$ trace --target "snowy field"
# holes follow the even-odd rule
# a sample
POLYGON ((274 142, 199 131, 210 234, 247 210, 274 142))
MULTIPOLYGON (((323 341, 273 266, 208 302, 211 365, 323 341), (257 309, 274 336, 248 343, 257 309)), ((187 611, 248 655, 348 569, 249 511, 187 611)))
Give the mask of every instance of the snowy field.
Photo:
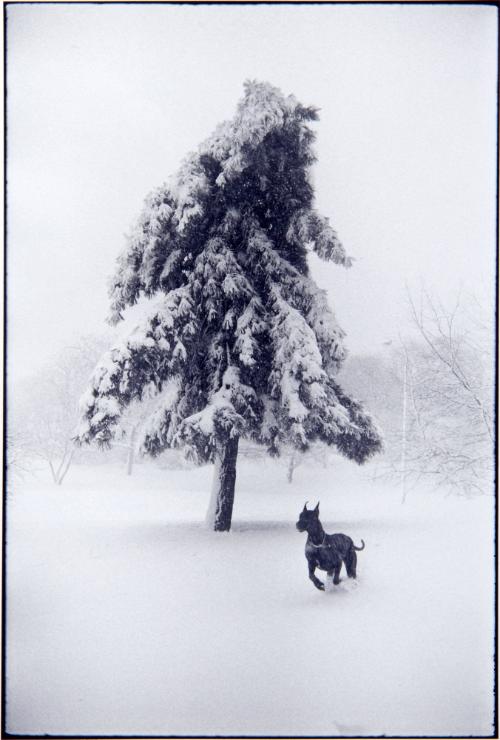
POLYGON ((9 493, 7 584, 7 728, 10 733, 164 735, 226 734, 295 735, 492 735, 493 702, 493 498, 461 499, 413 490, 403 506, 397 486, 371 482, 370 468, 340 461, 328 469, 297 468, 293 484, 287 485, 285 467, 274 462, 239 461, 233 530, 225 535, 208 532, 202 526, 211 483, 211 469, 164 471, 150 464, 138 465, 130 479, 118 466, 72 467, 61 489, 42 476, 16 483, 9 493), (308 579, 304 548, 306 535, 295 531, 295 521, 306 499, 314 505, 319 497, 321 519, 327 532, 342 531, 367 544, 358 558, 358 582, 346 581, 322 593, 308 579))

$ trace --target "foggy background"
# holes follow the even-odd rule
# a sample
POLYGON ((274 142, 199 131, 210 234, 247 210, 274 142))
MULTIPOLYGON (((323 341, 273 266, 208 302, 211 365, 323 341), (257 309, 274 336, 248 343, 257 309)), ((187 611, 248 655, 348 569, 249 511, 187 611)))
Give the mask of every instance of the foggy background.
POLYGON ((147 193, 176 171, 182 158, 210 134, 218 122, 232 116, 246 78, 265 80, 322 111, 316 127, 318 161, 313 170, 318 210, 328 217, 355 263, 349 271, 311 257, 312 276, 328 291, 351 353, 375 352, 408 328, 406 289, 418 292, 422 283, 444 302, 453 301, 459 287, 479 298, 493 316, 495 256, 496 10, 487 6, 312 6, 10 5, 7 10, 8 239, 7 246, 8 329, 8 368, 11 380, 30 375, 79 335, 106 331, 107 279, 147 193))
POLYGON ((7 427, 6 690, 6 729, 14 735, 219 735, 489 737, 494 723, 495 510, 494 338, 496 253, 497 8, 478 5, 76 5, 7 5, 7 427), (141 458, 142 436, 158 396, 127 406, 110 450, 75 446, 78 403, 98 359, 119 332, 126 334, 144 307, 136 306, 115 330, 108 327, 107 283, 148 192, 162 184, 221 121, 232 118, 246 78, 266 81, 320 110, 313 177, 318 213, 328 217, 355 264, 348 270, 310 256, 311 277, 327 291, 350 353, 338 379, 348 397, 359 399, 381 429, 385 449, 361 467, 318 442, 302 453, 284 443, 280 458, 270 460, 263 446, 240 440, 234 523, 229 537, 202 527, 214 466, 188 464, 178 449, 167 449, 154 460, 141 458), (342 531, 367 546, 359 558, 358 577, 318 591, 307 578, 303 535, 294 525, 305 501, 320 502, 326 532, 342 531), (320 702, 317 693, 318 665, 327 677, 320 702))

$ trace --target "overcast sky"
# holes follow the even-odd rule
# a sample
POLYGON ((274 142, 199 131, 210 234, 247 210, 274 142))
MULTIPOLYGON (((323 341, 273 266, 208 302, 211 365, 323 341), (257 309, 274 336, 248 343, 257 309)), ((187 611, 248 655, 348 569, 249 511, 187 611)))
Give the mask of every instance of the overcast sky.
POLYGON ((328 291, 351 352, 378 351, 384 342, 406 330, 405 284, 415 291, 422 282, 447 301, 460 287, 479 296, 493 311, 495 258, 496 8, 476 5, 324 5, 306 6, 32 5, 8 5, 8 110, 8 308, 9 368, 15 376, 27 376, 78 335, 103 332, 108 308, 107 279, 146 194, 173 174, 184 155, 208 136, 218 122, 233 115, 245 78, 266 80, 305 103, 321 107, 314 178, 318 209, 331 220, 355 265, 349 270, 312 260, 313 277, 328 291))

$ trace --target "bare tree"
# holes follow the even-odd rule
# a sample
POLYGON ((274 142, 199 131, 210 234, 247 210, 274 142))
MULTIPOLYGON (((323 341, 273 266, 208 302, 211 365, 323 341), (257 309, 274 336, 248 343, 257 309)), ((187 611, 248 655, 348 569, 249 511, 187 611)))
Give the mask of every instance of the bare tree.
POLYGON ((146 391, 141 401, 135 401, 131 403, 123 413, 114 439, 112 443, 112 448, 121 447, 126 449, 126 469, 127 475, 132 475, 135 462, 138 454, 141 454, 141 446, 148 426, 148 422, 155 409, 158 402, 157 393, 152 390, 149 394, 146 391))
POLYGON ((8 470, 17 477, 23 479, 26 474, 30 474, 34 472, 33 463, 34 454, 29 437, 26 433, 19 429, 10 431, 6 434, 6 465, 8 470))
POLYGON ((413 322, 437 363, 451 374, 470 402, 479 410, 485 430, 489 438, 493 443, 492 422, 492 398, 491 377, 487 371, 492 368, 491 346, 493 335, 486 322, 474 321, 475 333, 462 324, 457 327, 457 320, 464 317, 465 311, 461 310, 461 294, 458 295, 455 305, 451 311, 447 311, 441 302, 434 299, 427 292, 423 290, 419 309, 409 295, 409 299, 413 322), (490 339, 490 343, 485 342, 485 332, 490 339))
POLYGON ((13 472, 21 470, 32 470, 36 460, 41 460, 49 466, 54 484, 62 485, 77 452, 72 440, 78 418, 78 402, 82 386, 87 380, 109 338, 89 336, 80 339, 57 354, 52 362, 22 384, 16 385, 9 407, 7 448, 8 452, 8 464, 13 472))
POLYGON ((401 484, 403 501, 411 488, 424 481, 457 493, 468 494, 490 491, 493 479, 493 409, 494 377, 492 311, 482 305, 475 297, 459 294, 450 308, 423 289, 418 301, 409 295, 409 312, 414 331, 411 337, 401 337, 385 342, 380 355, 351 356, 347 361, 340 379, 349 392, 371 408, 384 433, 385 453, 377 462, 373 475, 380 478, 397 478, 401 484))
POLYGON ((409 302, 412 321, 419 337, 418 341, 401 340, 399 354, 406 419, 402 437, 399 471, 405 481, 426 478, 453 491, 468 494, 490 490, 493 477, 493 333, 486 320, 478 312, 478 303, 459 294, 451 310, 423 289, 418 303, 409 295, 409 302))
POLYGON ((287 473, 287 483, 292 483, 295 470, 300 466, 304 464, 310 464, 314 466, 320 465, 325 468, 335 455, 334 451, 330 450, 324 445, 319 443, 312 445, 307 451, 303 452, 291 449, 288 455, 284 456, 284 461, 286 465, 287 473))

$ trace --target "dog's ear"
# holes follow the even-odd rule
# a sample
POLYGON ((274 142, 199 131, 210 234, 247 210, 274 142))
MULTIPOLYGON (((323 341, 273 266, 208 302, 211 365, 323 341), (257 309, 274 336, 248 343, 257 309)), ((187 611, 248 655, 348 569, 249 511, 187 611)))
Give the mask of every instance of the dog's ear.
POLYGON ((320 504, 319 500, 314 510, 315 513, 319 514, 319 502, 320 504))
POLYGON ((307 510, 307 502, 308 504, 307 500, 304 506, 303 512, 306 512, 307 510))

